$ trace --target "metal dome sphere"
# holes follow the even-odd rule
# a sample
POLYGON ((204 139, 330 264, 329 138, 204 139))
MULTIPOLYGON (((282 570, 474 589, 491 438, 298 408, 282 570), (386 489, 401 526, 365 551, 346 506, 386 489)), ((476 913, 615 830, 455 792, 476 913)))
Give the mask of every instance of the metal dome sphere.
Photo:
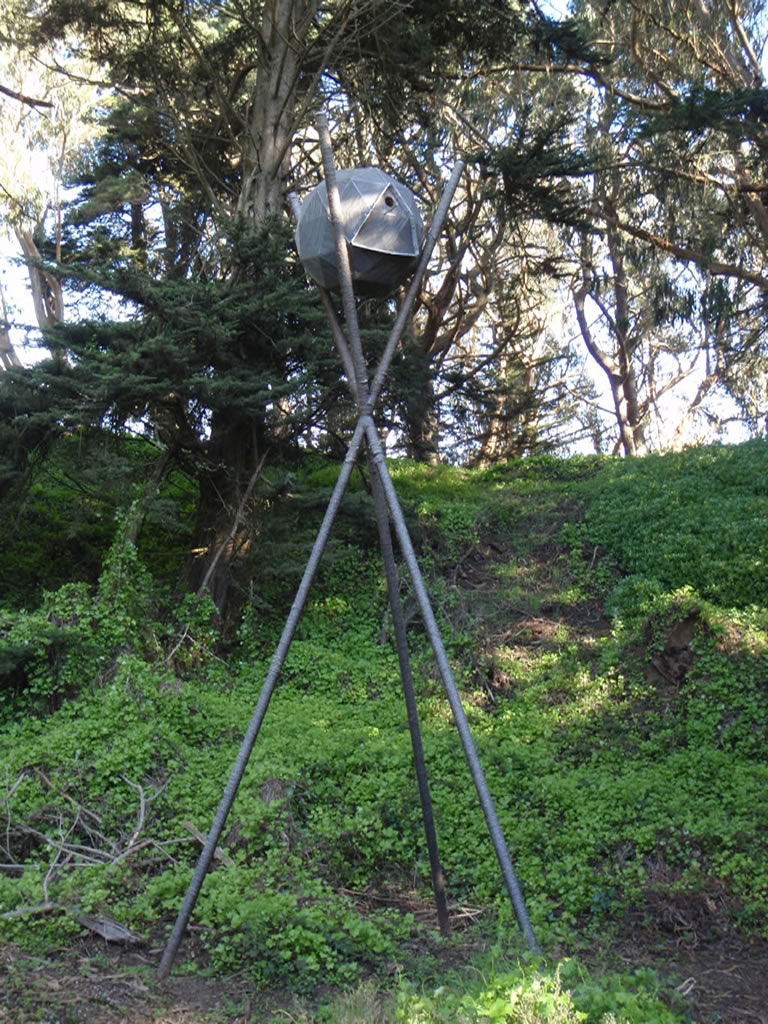
MULTIPOLYGON (((413 195, 407 188, 379 168, 363 167, 338 171, 336 176, 339 193, 342 226, 347 243, 354 288, 361 295, 385 296, 393 291, 415 269, 424 235, 424 226, 413 195)), ((338 290, 340 282, 332 227, 329 216, 326 186, 324 181, 310 192, 300 207, 295 237, 300 259, 308 275, 321 286, 330 290, 338 290)))

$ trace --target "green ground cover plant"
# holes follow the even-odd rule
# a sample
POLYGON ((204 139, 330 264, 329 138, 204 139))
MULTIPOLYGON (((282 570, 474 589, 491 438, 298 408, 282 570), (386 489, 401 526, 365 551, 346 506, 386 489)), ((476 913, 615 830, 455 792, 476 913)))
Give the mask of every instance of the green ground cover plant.
POLYGON ((765 606, 768 596, 766 553, 768 549, 768 479, 765 472, 765 440, 758 440, 731 447, 709 447, 664 455, 606 463, 600 474, 592 478, 585 490, 588 497, 586 520, 590 538, 604 547, 619 564, 623 573, 656 581, 667 590, 689 585, 701 596, 726 607, 765 606))
POLYGON ((643 1024, 651 1020, 656 1024, 675 1024, 680 1018, 659 993, 659 980, 652 972, 644 971, 604 976, 599 982, 592 979, 576 961, 568 960, 552 969, 520 964, 502 969, 493 966, 487 973, 478 971, 474 978, 455 979, 452 986, 441 985, 429 992, 413 992, 413 986, 401 985, 395 1019, 402 1024, 537 1024, 543 1021, 553 1024, 643 1024))
MULTIPOLYGON (((419 550, 479 752, 541 946, 556 958, 542 970, 527 961, 407 580, 402 585, 443 864, 452 906, 477 908, 478 923, 470 932, 480 966, 444 969, 423 944, 448 949, 429 930, 429 874, 405 715, 369 496, 359 480, 297 634, 193 918, 196 939, 178 969, 240 974, 252 986, 296 993, 297 1019, 340 1020, 344 998, 325 1011, 312 993, 323 986, 370 993, 369 1006, 407 1024, 436 1021, 684 1022, 688 1013, 670 982, 653 972, 584 967, 580 957, 602 936, 629 918, 682 935, 721 930, 766 939, 768 736, 768 612, 759 568, 768 548, 767 445, 754 442, 736 449, 709 449, 644 461, 536 459, 483 471, 393 465, 393 475, 419 550), (557 969, 562 951, 577 955, 557 969)), ((0 877, 0 939, 42 955, 87 933, 87 917, 101 916, 160 946, 175 916, 268 668, 289 597, 278 559, 300 564, 296 530, 265 526, 275 550, 253 562, 253 594, 238 629, 223 636, 210 603, 171 598, 126 535, 127 508, 94 582, 67 583, 45 593, 37 607, 0 609, 0 782, 4 823, 0 877)), ((313 467, 294 476, 279 515, 290 521, 300 508, 309 535, 334 473, 313 467)))

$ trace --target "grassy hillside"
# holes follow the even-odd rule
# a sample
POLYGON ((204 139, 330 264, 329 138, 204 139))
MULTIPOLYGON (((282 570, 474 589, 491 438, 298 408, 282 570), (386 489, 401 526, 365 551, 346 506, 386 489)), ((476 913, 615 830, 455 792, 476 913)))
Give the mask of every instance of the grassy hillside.
MULTIPOLYGON (((451 938, 437 936, 418 801, 370 499, 357 480, 286 665, 180 954, 174 985, 204 983, 230 1001, 205 1008, 217 1020, 248 999, 256 1020, 661 1022, 751 1020, 725 1011, 759 996, 753 979, 740 994, 713 987, 707 951, 742 950, 742 973, 766 948, 768 671, 768 444, 756 443, 632 461, 532 459, 482 472, 394 464, 393 472, 545 964, 534 964, 520 938, 408 581, 403 586, 427 761, 454 928, 451 938)), ((72 974, 62 950, 122 950, 145 991, 120 990, 125 1020, 201 1020, 202 1009, 171 1018, 152 976, 256 701, 334 470, 309 468, 291 478, 257 533, 250 600, 237 635, 222 636, 206 603, 173 601, 151 578, 156 535, 142 555, 117 532, 96 584, 68 583, 46 593, 37 609, 0 609, 0 778, 5 826, 0 841, 0 935, 11 965, 0 1020, 79 1019, 102 1020, 91 996, 61 999, 29 978, 72 974), (118 925, 129 931, 116 944, 101 933, 118 925)))

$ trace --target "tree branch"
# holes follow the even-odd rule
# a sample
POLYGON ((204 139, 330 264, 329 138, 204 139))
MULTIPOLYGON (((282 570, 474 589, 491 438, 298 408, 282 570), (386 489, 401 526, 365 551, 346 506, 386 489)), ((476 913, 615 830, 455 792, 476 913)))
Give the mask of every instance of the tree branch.
POLYGON ((0 93, 4 94, 18 101, 23 104, 34 107, 40 107, 53 108, 54 104, 52 102, 28 96, 0 84, 0 93))
POLYGON ((195 597, 200 598, 204 594, 213 575, 215 568, 226 549, 234 540, 247 504, 255 486, 261 474, 266 456, 266 452, 260 460, 251 477, 236 512, 231 528, 215 552, 199 586, 195 597))
POLYGON ((759 273, 753 272, 734 264, 725 263, 707 258, 703 253, 691 247, 678 245, 670 240, 653 234, 645 229, 634 226, 616 217, 613 222, 621 230, 634 237, 647 242, 657 248, 681 260, 692 262, 707 270, 713 275, 731 277, 751 283, 758 287, 761 291, 768 292, 768 278, 759 273))

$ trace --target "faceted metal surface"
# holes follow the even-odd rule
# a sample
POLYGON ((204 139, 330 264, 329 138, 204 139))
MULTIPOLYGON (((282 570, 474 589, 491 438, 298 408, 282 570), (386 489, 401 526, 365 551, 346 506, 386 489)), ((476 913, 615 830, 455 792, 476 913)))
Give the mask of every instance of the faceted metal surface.
MULTIPOLYGON (((355 292, 365 295, 387 295, 406 279, 415 267, 424 235, 424 226, 413 195, 407 188, 378 168, 366 167, 339 171, 336 175, 339 192, 343 230, 347 242, 355 292)), ((326 186, 324 182, 312 190, 301 205, 296 231, 296 242, 300 258, 309 276, 325 289, 334 290, 340 286, 333 234, 328 211, 326 186)))

